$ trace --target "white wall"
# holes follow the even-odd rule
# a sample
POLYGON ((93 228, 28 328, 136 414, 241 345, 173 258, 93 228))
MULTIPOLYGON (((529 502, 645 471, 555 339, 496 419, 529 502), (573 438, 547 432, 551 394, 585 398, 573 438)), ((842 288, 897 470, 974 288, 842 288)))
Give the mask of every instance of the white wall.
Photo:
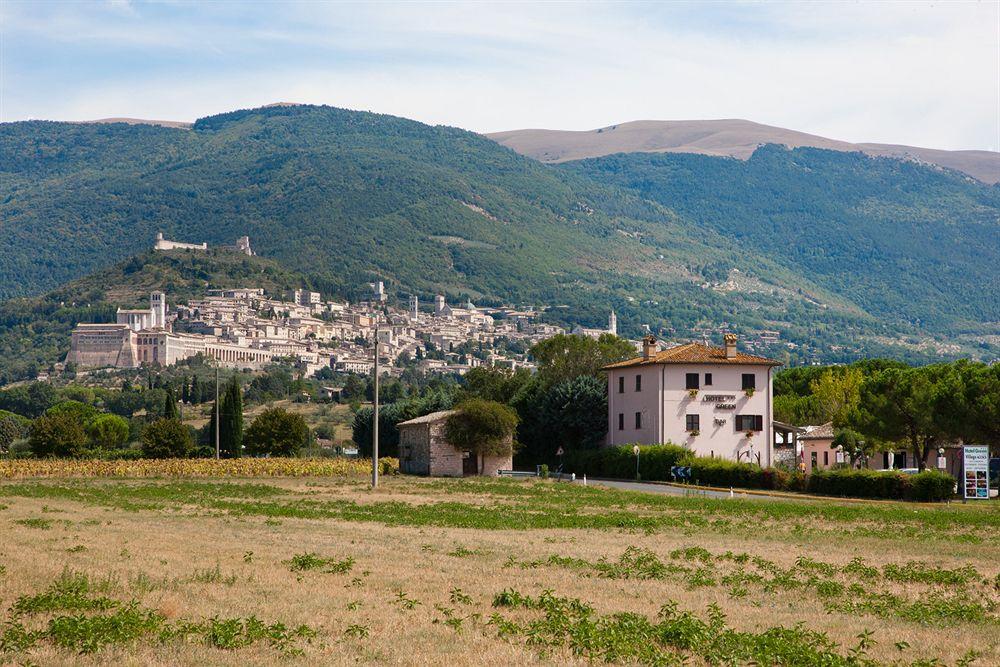
POLYGON ((770 465, 772 452, 772 369, 767 366, 692 364, 662 364, 609 371, 608 442, 614 445, 636 442, 654 444, 668 441, 688 447, 699 455, 720 457, 735 460, 739 452, 746 452, 751 442, 755 453, 761 453, 761 465, 770 465), (748 439, 743 430, 736 430, 736 415, 761 415, 763 429, 748 439), (742 388, 742 373, 755 373, 756 389, 753 396, 747 396, 742 388), (700 387, 696 396, 692 398, 686 386, 686 373, 698 373, 700 387), (699 435, 693 436, 686 431, 686 417, 689 413, 700 416, 699 435), (637 410, 643 413, 643 429, 634 429, 634 414, 637 410), (634 377, 642 374, 642 391, 635 392, 634 377), (624 414, 624 430, 618 430, 618 414, 624 414), (619 393, 619 377, 625 377, 624 393, 619 393), (705 373, 712 373, 712 385, 705 385, 705 373), (722 400, 705 400, 711 396, 732 397, 722 400))

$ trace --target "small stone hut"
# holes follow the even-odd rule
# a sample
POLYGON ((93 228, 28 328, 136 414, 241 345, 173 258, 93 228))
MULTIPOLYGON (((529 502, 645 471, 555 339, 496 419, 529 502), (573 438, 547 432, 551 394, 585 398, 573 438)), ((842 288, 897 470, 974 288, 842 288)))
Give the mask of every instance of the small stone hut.
POLYGON ((450 477, 472 476, 476 475, 496 476, 499 469, 512 470, 512 454, 500 456, 480 455, 470 451, 457 449, 445 439, 446 420, 456 411, 447 409, 398 423, 400 472, 409 474, 450 477))

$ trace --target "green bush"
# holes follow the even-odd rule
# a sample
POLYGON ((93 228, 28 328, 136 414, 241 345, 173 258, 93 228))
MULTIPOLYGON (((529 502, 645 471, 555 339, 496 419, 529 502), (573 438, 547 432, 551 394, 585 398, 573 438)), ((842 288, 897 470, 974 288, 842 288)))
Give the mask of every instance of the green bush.
POLYGON ((257 416, 246 430, 244 436, 244 442, 248 453, 255 456, 267 455, 280 456, 295 456, 308 440, 309 430, 302 416, 277 407, 267 409, 257 416))
MULTIPOLYGON (((567 472, 574 472, 578 475, 586 474, 592 477, 601 477, 627 479, 634 479, 636 472, 636 457, 633 451, 633 444, 590 450, 569 450, 564 457, 564 467, 567 472)), ((642 479, 653 481, 667 481, 671 479, 670 467, 683 464, 691 458, 691 452, 683 447, 667 443, 662 445, 640 445, 639 460, 639 469, 642 479)))
POLYGON ((35 419, 31 426, 29 440, 32 451, 36 457, 56 456, 61 457, 82 457, 86 452, 89 440, 78 415, 71 412, 59 412, 52 414, 46 414, 35 419))
POLYGON ((916 475, 908 475, 895 471, 886 471, 839 469, 815 471, 809 478, 808 491, 820 494, 868 498, 905 499, 925 501, 938 501, 948 499, 954 495, 955 478, 941 471, 927 470, 916 475))
POLYGON ((148 425, 142 435, 142 451, 147 458, 181 458, 189 456, 193 446, 193 439, 187 426, 175 419, 160 419, 148 425))
POLYGON ((926 470, 912 477, 911 496, 913 500, 922 501, 938 501, 950 498, 955 494, 955 487, 956 481, 954 477, 946 473, 935 470, 926 470))
MULTIPOLYGON (((691 482, 709 486, 805 492, 834 496, 930 501, 940 501, 953 497, 955 478, 942 472, 930 470, 914 475, 905 475, 900 472, 845 469, 815 471, 811 476, 778 468, 764 468, 748 463, 739 463, 723 459, 692 456, 691 451, 675 444, 640 446, 639 467, 641 479, 649 481, 672 481, 671 466, 691 466, 691 482)), ((636 458, 631 444, 595 450, 571 451, 564 456, 566 471, 592 477, 634 479, 636 475, 636 458)))

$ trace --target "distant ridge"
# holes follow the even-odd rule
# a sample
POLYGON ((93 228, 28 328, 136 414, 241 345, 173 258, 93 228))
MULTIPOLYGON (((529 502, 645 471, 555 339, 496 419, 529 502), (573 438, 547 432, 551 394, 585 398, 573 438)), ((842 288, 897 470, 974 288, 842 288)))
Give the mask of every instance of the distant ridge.
POLYGON ((587 131, 527 129, 491 133, 486 136, 524 155, 546 162, 563 162, 620 153, 649 152, 695 153, 746 159, 762 144, 779 144, 794 148, 804 146, 851 152, 860 151, 870 155, 903 158, 956 170, 988 184, 1000 183, 1000 152, 972 150, 953 151, 878 143, 852 143, 739 119, 720 120, 634 121, 587 131))
POLYGON ((156 120, 120 117, 114 117, 80 122, 91 124, 101 124, 122 123, 130 125, 153 125, 172 128, 189 129, 194 125, 190 122, 163 120, 156 120))
MULTIPOLYGON (((174 128, 187 129, 191 129, 195 123, 191 122, 166 120, 158 120, 123 117, 112 117, 88 121, 80 121, 84 123, 99 124, 122 123, 130 125, 151 125, 174 128)), ((276 102, 257 107, 261 109, 278 108, 283 108, 301 106, 301 103, 287 102, 276 102)))

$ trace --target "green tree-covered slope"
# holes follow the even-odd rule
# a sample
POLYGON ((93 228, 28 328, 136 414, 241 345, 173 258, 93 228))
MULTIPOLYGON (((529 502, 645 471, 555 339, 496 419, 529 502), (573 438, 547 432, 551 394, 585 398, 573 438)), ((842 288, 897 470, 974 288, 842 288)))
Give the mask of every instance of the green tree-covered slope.
POLYGON ((726 324, 736 330, 774 329, 798 345, 791 358, 838 360, 874 353, 893 354, 894 344, 920 355, 925 335, 967 335, 951 353, 990 348, 976 339, 996 325, 996 262, 962 266, 969 253, 985 261, 995 257, 997 190, 914 164, 819 151, 765 148, 748 163, 696 156, 618 156, 556 167, 543 165, 473 133, 389 116, 324 107, 298 106, 240 111, 199 120, 191 130, 139 125, 29 122, 0 124, 0 298, 37 294, 148 249, 157 230, 176 240, 225 244, 246 233, 257 251, 288 270, 307 275, 322 292, 352 297, 371 279, 385 279, 392 294, 469 296, 480 302, 549 303, 551 318, 599 325, 613 306, 626 333, 636 334, 642 325, 683 338, 726 324), (895 221, 905 221, 907 232, 876 235, 895 221), (654 159, 681 159, 668 175, 654 159), (927 279, 926 267, 949 271, 940 279, 927 279), (756 169, 753 180, 739 174, 740 168, 756 169), (979 283, 982 293, 967 295, 967 286, 979 283))
POLYGON ((736 240, 746 253, 764 253, 880 318, 911 323, 934 331, 954 331, 1000 321, 1000 186, 987 186, 965 176, 904 161, 809 148, 789 149, 771 145, 759 148, 748 161, 688 154, 632 153, 569 163, 562 168, 601 182, 615 184, 673 209, 679 216, 736 240))

